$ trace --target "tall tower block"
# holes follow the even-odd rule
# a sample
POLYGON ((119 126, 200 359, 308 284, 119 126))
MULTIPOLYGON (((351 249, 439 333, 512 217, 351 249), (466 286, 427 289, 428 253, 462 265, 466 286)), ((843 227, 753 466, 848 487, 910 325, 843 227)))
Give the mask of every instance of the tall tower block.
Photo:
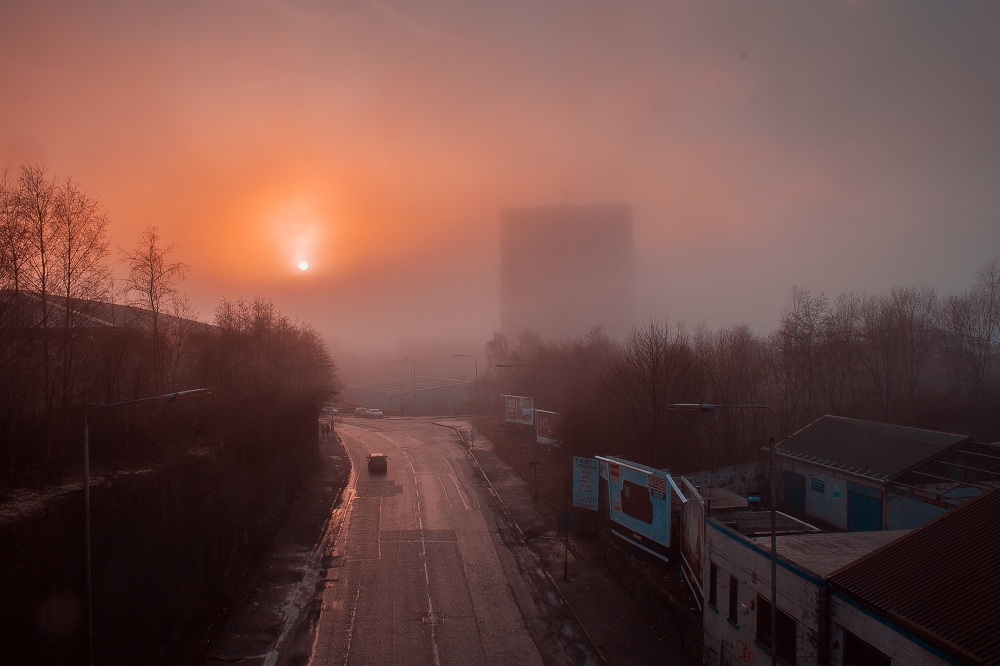
POLYGON ((623 340, 631 330, 633 265, 632 210, 631 205, 594 205, 590 206, 551 206, 504 209, 501 214, 501 332, 513 340, 525 330, 535 331, 545 339, 557 340, 580 337, 597 325, 601 325, 612 338, 623 340))

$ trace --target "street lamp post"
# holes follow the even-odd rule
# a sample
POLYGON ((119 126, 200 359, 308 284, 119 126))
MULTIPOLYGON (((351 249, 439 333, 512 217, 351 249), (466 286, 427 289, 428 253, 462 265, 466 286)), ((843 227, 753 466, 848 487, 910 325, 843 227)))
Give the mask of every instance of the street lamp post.
POLYGON ((417 405, 417 392, 416 369, 416 358, 412 357, 403 357, 403 360, 408 360, 412 361, 412 370, 413 392, 413 414, 416 415, 417 405))
POLYGON ((89 413, 94 411, 145 402, 156 401, 170 402, 180 399, 211 394, 210 388, 200 388, 166 394, 111 403, 106 403, 87 406, 84 410, 83 449, 84 461, 83 478, 85 545, 86 593, 86 604, 89 662, 93 663, 94 638, 93 621, 92 553, 91 543, 90 492, 89 435, 89 413))
POLYGON ((776 620, 777 616, 776 597, 776 503, 775 480, 775 431, 773 413, 769 406, 753 404, 722 404, 700 403, 677 403, 669 405, 669 409, 713 412, 719 409, 748 410, 763 410, 767 412, 769 424, 769 480, 770 524, 770 642, 771 662, 772 666, 777 665, 777 635, 776 620))
MULTIPOLYGON (((475 378, 473 386, 473 394, 475 392, 478 382, 478 359, 476 354, 454 354, 455 357, 472 357, 474 360, 475 374, 475 378)), ((472 430, 471 435, 471 440, 473 444, 475 440, 475 433, 479 426, 479 419, 478 404, 473 395, 473 400, 475 419, 475 425, 472 430)))

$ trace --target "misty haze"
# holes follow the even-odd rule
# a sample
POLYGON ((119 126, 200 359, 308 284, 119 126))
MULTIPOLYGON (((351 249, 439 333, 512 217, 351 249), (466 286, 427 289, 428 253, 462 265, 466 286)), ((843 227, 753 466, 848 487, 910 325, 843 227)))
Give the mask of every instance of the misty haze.
POLYGON ((979 0, 958 3, 846 0, 807 4, 710 2, 437 2, 280 0, 128 3, 11 0, 0 5, 0 562, 0 661, 13 663, 524 664, 1000 664, 1000 614, 975 609, 1000 594, 994 514, 1000 504, 1000 4, 979 0))

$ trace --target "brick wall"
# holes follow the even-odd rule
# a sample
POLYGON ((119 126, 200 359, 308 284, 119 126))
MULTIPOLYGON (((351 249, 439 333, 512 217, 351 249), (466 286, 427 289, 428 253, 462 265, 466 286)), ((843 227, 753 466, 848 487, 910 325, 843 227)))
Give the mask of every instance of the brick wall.
POLYGON ((914 640, 908 635, 892 625, 876 617, 849 600, 836 593, 831 595, 830 606, 831 623, 830 650, 830 664, 839 666, 843 659, 844 632, 847 630, 880 652, 891 658, 893 664, 919 664, 923 666, 939 666, 956 663, 944 658, 931 647, 914 640))
MULTIPOLYGON (((717 603, 715 607, 706 602, 703 614, 704 637, 703 664, 770 664, 770 652, 755 640, 757 596, 770 600, 770 561, 768 549, 753 544, 750 540, 711 520, 706 527, 706 553, 703 565, 705 591, 709 589, 712 562, 717 566, 717 603), (736 578, 738 597, 736 623, 729 619, 730 575, 736 578)), ((796 621, 796 662, 801 666, 826 663, 826 617, 823 582, 779 559, 777 574, 777 607, 796 621)))

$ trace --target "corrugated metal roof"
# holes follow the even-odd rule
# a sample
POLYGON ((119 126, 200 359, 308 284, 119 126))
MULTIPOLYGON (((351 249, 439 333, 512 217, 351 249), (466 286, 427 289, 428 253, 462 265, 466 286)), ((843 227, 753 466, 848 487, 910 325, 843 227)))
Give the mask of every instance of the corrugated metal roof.
POLYGON ((830 579, 832 585, 932 644, 968 663, 1000 664, 1000 566, 1000 532, 997 522, 1000 511, 1000 493, 1000 489, 982 495, 833 573, 830 579))
MULTIPOLYGON (((770 523, 770 512, 766 509, 757 510, 744 507, 723 509, 719 510, 710 509, 710 518, 746 536, 769 535, 771 530, 770 523)), ((790 515, 777 511, 775 517, 775 528, 776 534, 798 534, 819 531, 818 528, 790 515)))
POLYGON ((886 480, 968 438, 964 435, 925 430, 834 416, 823 416, 780 442, 776 449, 777 453, 810 462, 833 467, 880 480, 886 480))

